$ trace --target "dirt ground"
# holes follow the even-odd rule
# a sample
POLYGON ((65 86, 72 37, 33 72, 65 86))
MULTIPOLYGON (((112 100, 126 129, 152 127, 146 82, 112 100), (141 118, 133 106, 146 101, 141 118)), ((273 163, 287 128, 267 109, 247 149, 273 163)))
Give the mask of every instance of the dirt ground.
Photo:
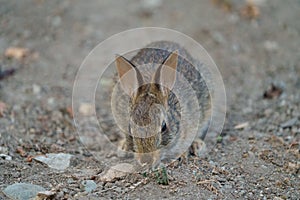
POLYGON ((226 0, 174 1, 151 0, 147 1, 133 0, 114 1, 106 0, 97 1, 61 0, 46 1, 42 0, 0 0, 0 66, 1 70, 0 95, 0 153, 11 156, 12 160, 0 159, 0 199, 8 199, 1 191, 9 185, 18 182, 25 182, 42 186, 46 189, 55 191, 56 199, 254 199, 300 199, 300 156, 299 152, 300 120, 300 39, 300 25, 299 20, 300 2, 296 0, 256 0, 247 7, 245 1, 226 0), (153 26, 171 28, 189 35, 205 47, 218 66, 225 84, 227 96, 227 116, 222 136, 217 138, 218 142, 214 149, 201 159, 193 157, 177 166, 167 168, 170 178, 169 185, 160 185, 154 177, 139 174, 133 174, 111 182, 103 182, 98 178, 100 173, 105 170, 105 163, 94 158, 79 141, 71 115, 72 98, 72 88, 76 73, 82 61, 97 44, 113 34, 129 29, 144 26, 153 26), (30 158, 40 154, 60 152, 73 154, 70 167, 62 173, 30 158), (20 47, 30 49, 24 58, 9 58, 5 53, 9 47, 20 47), (82 189, 81 182, 90 179, 94 180, 98 187, 92 192, 86 192, 82 189), (15 68, 13 75, 8 72, 15 68))

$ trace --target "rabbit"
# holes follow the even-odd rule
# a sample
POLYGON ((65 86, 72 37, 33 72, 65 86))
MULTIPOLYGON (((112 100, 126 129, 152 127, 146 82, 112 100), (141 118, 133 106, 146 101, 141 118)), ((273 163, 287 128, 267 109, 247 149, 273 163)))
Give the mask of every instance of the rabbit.
MULTIPOLYGON (((120 113, 119 122, 123 133, 125 137, 121 144, 121 150, 135 153, 135 159, 142 165, 146 165, 154 168, 158 166, 164 158, 168 157, 170 150, 169 146, 178 143, 180 138, 186 137, 187 132, 180 130, 180 121, 182 116, 180 101, 172 91, 175 84, 179 81, 178 76, 180 74, 187 80, 195 94, 199 110, 197 117, 202 126, 197 130, 197 134, 187 153, 199 156, 204 148, 205 144, 203 140, 207 132, 210 121, 210 114, 211 108, 210 101, 211 97, 208 88, 201 72, 194 67, 195 65, 200 66, 202 65, 199 61, 194 59, 185 49, 175 42, 167 41, 157 41, 149 44, 139 51, 133 58, 129 60, 120 55, 116 55, 115 65, 117 73, 116 75, 120 86, 115 92, 114 100, 112 104, 113 109, 120 113)), ((181 95, 188 100, 189 96, 184 88, 179 88, 181 95)), ((189 105, 192 112, 193 110, 193 105, 189 105)))

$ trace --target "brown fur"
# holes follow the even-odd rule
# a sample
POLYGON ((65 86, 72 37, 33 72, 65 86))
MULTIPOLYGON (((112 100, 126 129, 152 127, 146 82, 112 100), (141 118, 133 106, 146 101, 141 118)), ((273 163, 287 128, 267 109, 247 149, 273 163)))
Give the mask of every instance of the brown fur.
POLYGON ((125 133, 126 137, 123 146, 124 150, 135 152, 137 160, 142 164, 157 165, 161 158, 161 149, 172 143, 177 141, 181 133, 178 132, 180 123, 180 105, 176 97, 171 91, 176 81, 176 70, 183 74, 185 78, 189 81, 197 96, 201 113, 199 118, 207 118, 207 114, 210 107, 208 90, 201 75, 188 61, 195 61, 185 50, 177 44, 172 42, 161 41, 152 43, 145 48, 139 51, 138 54, 129 61, 125 58, 118 55, 116 64, 122 88, 129 96, 130 105, 129 112, 128 133, 125 133), (147 83, 143 80, 148 77, 140 71, 138 65, 146 65, 155 72, 150 75, 151 83, 147 83), (151 63, 160 64, 156 69, 151 63), (178 57, 178 54, 184 57, 178 57), (126 73, 131 76, 125 76, 126 73))

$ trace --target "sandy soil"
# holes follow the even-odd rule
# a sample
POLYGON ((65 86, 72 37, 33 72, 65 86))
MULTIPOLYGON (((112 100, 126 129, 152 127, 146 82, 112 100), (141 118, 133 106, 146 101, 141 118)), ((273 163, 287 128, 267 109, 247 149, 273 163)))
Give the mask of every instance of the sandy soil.
MULTIPOLYGON (((0 63, 1 71, 17 69, 13 75, 1 78, 0 83, 0 100, 6 107, 0 116, 0 152, 11 156, 12 160, 0 159, 0 190, 16 182, 25 182, 39 185, 49 190, 55 190, 57 199, 80 199, 84 198, 97 199, 259 199, 299 199, 300 193, 299 167, 300 103, 300 56, 299 45, 300 25, 299 21, 300 3, 295 0, 255 0, 260 4, 255 7, 248 7, 247 14, 244 8, 246 2, 233 0, 227 1, 218 0, 186 1, 151 1, 151 4, 136 0, 113 1, 105 0, 101 1, 57 0, 50 1, 36 0, 0 0, 0 63), (99 175, 105 168, 105 163, 94 158, 79 141, 70 112, 73 82, 77 71, 85 56, 100 42, 113 34, 129 29, 143 26, 156 26, 174 29, 189 35, 205 47, 218 66, 224 80, 228 100, 227 117, 222 135, 214 149, 201 159, 193 157, 175 167, 166 168, 171 177, 169 185, 158 184, 155 177, 135 174, 107 183, 100 180, 99 175), (29 158, 35 155, 59 152, 74 154, 70 166, 63 174, 29 158), (5 50, 10 47, 21 47, 30 49, 29 55, 21 60, 5 57, 5 50), (80 182, 92 178, 97 184, 96 190, 90 193, 84 192, 80 182), (235 127, 243 123, 247 123, 243 128, 235 127), (270 90, 272 83, 278 88, 270 90)), ((0 191, 0 199, 7 199, 0 191)))

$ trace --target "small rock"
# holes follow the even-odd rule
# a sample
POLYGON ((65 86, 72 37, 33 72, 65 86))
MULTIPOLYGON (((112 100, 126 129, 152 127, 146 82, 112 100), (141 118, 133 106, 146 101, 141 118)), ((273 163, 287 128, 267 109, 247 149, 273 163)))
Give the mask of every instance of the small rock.
POLYGON ((92 105, 89 103, 82 103, 79 108, 79 112, 83 115, 85 116, 89 116, 92 115, 93 111, 94 110, 92 105))
POLYGON ((278 50, 278 44, 274 41, 267 41, 269 40, 265 41, 263 45, 264 45, 264 48, 268 51, 273 52, 278 50))
POLYGON ((64 197, 64 192, 63 191, 59 191, 56 195, 56 198, 59 199, 63 199, 64 197))
POLYGON ((215 162, 210 160, 209 163, 211 166, 216 166, 216 163, 215 162))
POLYGON ((228 184, 225 184, 224 187, 225 189, 230 190, 232 189, 232 185, 228 184))
POLYGON ((239 193, 240 196, 243 196, 247 193, 246 192, 245 190, 241 190, 239 193))
POLYGON ((216 31, 212 33, 212 37, 215 42, 219 44, 225 44, 226 42, 226 40, 223 35, 219 32, 216 32, 216 31))
POLYGON ((54 110, 52 113, 51 120, 56 122, 60 122, 63 118, 63 114, 59 111, 58 110, 54 110))
POLYGON ((273 200, 284 200, 280 197, 274 197, 273 200))
POLYGON ((77 182, 71 178, 70 177, 67 181, 67 183, 70 184, 68 185, 73 184, 77 182))
POLYGON ((0 154, 0 158, 4 159, 5 160, 12 160, 12 157, 8 155, 4 154, 0 154))
POLYGON ((114 185, 114 183, 109 182, 105 184, 105 188, 112 188, 114 185))
POLYGON ((8 149, 9 148, 5 147, 0 146, 0 154, 8 154, 8 149))
POLYGON ((55 99, 52 97, 51 97, 47 99, 47 104, 51 106, 53 106, 55 103, 55 99))
POLYGON ((294 118, 293 118, 281 124, 281 127, 284 128, 289 128, 295 125, 298 120, 298 118, 296 117, 294 118))
POLYGON ((38 193, 35 199, 33 200, 43 200, 47 199, 48 200, 53 199, 56 193, 53 191, 41 191, 43 192, 38 192, 38 193))
POLYGON ((33 93, 36 95, 40 94, 41 90, 41 87, 39 85, 35 84, 33 84, 32 88, 33 86, 32 90, 33 88, 33 93))
POLYGON ((121 193, 122 192, 122 188, 121 187, 117 187, 116 189, 115 187, 115 190, 117 193, 121 193))
POLYGON ((126 163, 122 163, 117 165, 116 165, 110 168, 107 172, 102 172, 104 173, 100 174, 100 180, 104 182, 110 182, 116 179, 116 178, 120 178, 125 176, 130 173, 134 172, 134 167, 130 164, 126 163))
POLYGON ((71 160, 72 155, 63 153, 53 154, 55 153, 49 153, 49 154, 38 156, 34 158, 36 160, 46 164, 51 168, 59 170, 65 170, 68 166, 69 168, 70 162, 70 158, 71 160))
POLYGON ((93 191, 97 188, 97 184, 92 180, 86 180, 82 181, 81 185, 82 185, 85 191, 89 193, 93 191))
POLYGON ((3 192, 6 196, 12 199, 19 200, 27 200, 35 198, 38 193, 45 190, 43 187, 36 185, 24 183, 16 183, 14 184, 9 186, 4 189, 3 192))

